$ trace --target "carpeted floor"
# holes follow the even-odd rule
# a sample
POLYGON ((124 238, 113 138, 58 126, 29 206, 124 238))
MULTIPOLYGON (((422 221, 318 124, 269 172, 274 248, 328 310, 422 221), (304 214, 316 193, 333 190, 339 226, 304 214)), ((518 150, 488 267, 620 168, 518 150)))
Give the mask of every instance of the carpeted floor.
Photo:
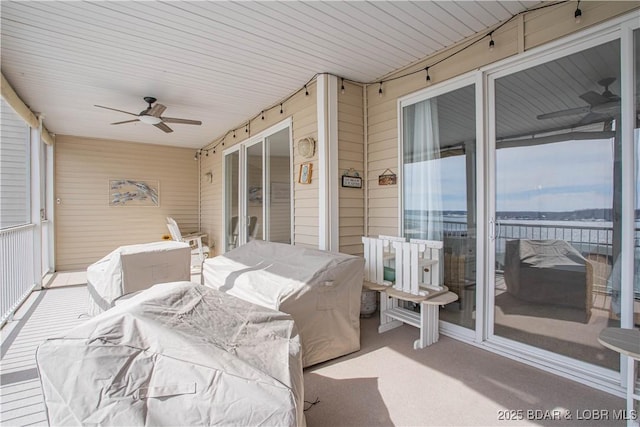
POLYGON ((361 321, 361 351, 305 369, 305 400, 320 401, 305 412, 308 426, 479 426, 512 425, 586 426, 625 425, 625 421, 613 420, 614 410, 622 410, 625 406, 625 400, 443 336, 438 343, 421 350, 413 350, 413 342, 417 337, 417 329, 406 325, 383 334, 377 334, 378 319, 374 317, 361 321), (608 420, 587 420, 597 413, 610 415, 608 420), (543 419, 557 417, 561 419, 543 419))

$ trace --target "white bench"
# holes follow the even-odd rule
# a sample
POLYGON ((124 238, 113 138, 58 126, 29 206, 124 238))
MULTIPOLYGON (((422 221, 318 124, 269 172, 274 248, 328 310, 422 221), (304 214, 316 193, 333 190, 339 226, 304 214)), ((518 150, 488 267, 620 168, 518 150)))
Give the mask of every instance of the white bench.
POLYGON ((392 236, 380 236, 376 237, 363 237, 365 264, 365 275, 364 288, 381 292, 380 301, 380 320, 379 333, 385 332, 406 323, 420 329, 420 338, 414 342, 414 349, 420 349, 439 341, 439 307, 458 300, 458 296, 442 284, 440 271, 442 266, 443 242, 439 241, 417 240, 406 241, 406 239, 392 236), (395 277, 394 282, 384 279, 385 266, 393 266, 395 277), (421 305, 419 313, 404 307, 400 301, 407 301, 421 305))

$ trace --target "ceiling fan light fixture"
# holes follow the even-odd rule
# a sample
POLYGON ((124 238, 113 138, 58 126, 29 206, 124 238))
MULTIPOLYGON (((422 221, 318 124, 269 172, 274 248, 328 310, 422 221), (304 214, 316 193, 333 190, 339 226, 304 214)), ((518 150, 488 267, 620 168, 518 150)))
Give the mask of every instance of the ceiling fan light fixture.
POLYGON ((139 120, 144 123, 152 125, 158 124, 162 122, 161 118, 148 115, 141 115, 140 117, 139 115, 139 120))
POLYGON ((142 122, 156 127, 166 133, 172 133, 173 131, 166 123, 172 123, 194 125, 201 125, 202 121, 170 117, 163 117, 162 114, 167 108, 165 105, 159 104, 152 105, 156 102, 156 98, 152 97, 144 97, 144 101, 148 103, 148 107, 144 110, 137 114, 122 110, 99 105, 94 105, 97 107, 130 115, 136 117, 135 119, 111 123, 113 125, 117 125, 135 122, 142 122))

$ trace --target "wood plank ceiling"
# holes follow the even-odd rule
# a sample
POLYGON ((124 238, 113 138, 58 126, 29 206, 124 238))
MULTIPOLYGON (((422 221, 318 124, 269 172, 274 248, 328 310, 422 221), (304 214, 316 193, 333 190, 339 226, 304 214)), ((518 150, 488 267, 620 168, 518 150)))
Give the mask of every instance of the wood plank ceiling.
POLYGON ((146 2, 131 1, 69 2, 65 1, 31 2, 1 1, 1 67, 3 75, 32 110, 44 114, 46 127, 53 133, 199 148, 301 88, 316 73, 327 72, 360 82, 371 82, 478 32, 482 32, 517 13, 540 3, 536 1, 496 1, 272 2, 251 1, 235 2, 146 2), (94 107, 98 104, 136 113, 146 108, 143 96, 153 96, 168 107, 165 116, 201 120, 203 126, 171 125, 175 132, 168 134, 142 123, 131 123, 113 126, 109 123, 135 118, 124 114, 94 107))

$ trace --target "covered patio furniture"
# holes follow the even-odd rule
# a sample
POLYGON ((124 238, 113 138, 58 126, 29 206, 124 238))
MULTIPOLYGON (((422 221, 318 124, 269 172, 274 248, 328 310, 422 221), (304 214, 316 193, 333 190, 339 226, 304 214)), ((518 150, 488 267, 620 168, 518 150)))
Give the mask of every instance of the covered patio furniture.
POLYGON ((203 284, 250 302, 290 314, 296 323, 301 339, 303 350, 303 366, 308 366, 360 350, 360 307, 364 265, 364 260, 360 257, 280 243, 253 240, 246 244, 219 256, 205 260, 202 273, 203 284))
POLYGON ((172 241, 163 241, 134 245, 121 246, 87 268, 87 287, 89 295, 88 314, 94 316, 112 307, 117 299, 124 295, 146 289, 155 284, 174 281, 190 280, 190 267, 191 249, 187 243, 172 241))
POLYGON ((592 303, 592 267, 588 260, 583 257, 580 252, 564 240, 537 240, 518 239, 506 241, 504 277, 508 293, 522 300, 530 302, 576 308, 584 311, 589 315, 592 303))
POLYGON ((69 331, 64 337, 49 339, 37 348, 36 358, 41 380, 49 425, 204 426, 222 425, 231 426, 304 426, 302 361, 300 343, 295 324, 289 315, 247 302, 193 282, 175 282, 160 284, 141 292, 69 331))

